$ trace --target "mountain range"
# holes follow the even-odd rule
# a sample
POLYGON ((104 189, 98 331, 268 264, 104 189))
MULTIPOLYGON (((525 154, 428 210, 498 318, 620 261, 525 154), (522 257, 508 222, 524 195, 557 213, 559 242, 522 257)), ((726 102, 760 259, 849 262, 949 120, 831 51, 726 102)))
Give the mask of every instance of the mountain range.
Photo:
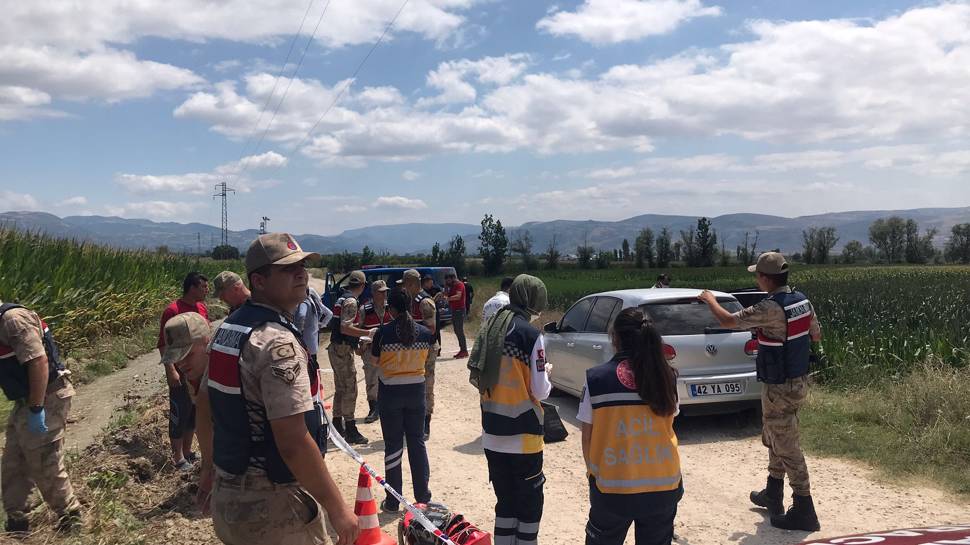
MULTIPOLYGON (((811 227, 835 227, 840 238, 836 250, 852 239, 867 243, 869 226, 874 220, 894 215, 917 221, 922 229, 935 228, 938 232, 935 242, 942 246, 954 224, 970 222, 970 207, 840 212, 790 218, 759 214, 730 214, 709 218, 729 252, 743 242, 746 232, 752 237, 759 233, 758 250, 778 248, 786 252, 801 251, 802 231, 811 227)), ((220 228, 198 223, 155 222, 148 220, 98 216, 68 216, 63 218, 44 212, 12 211, 0 213, 0 227, 47 233, 55 237, 70 238, 123 248, 156 248, 163 245, 174 251, 192 252, 209 249, 220 241, 220 228)), ((358 252, 366 245, 375 251, 402 254, 429 253, 435 241, 444 245, 457 234, 462 236, 470 253, 477 252, 480 225, 457 223, 413 223, 352 229, 333 236, 302 234, 295 236, 306 250, 328 254, 346 251, 358 252)), ((619 248, 625 238, 632 244, 641 229, 650 228, 657 234, 664 226, 671 230, 675 241, 679 239, 679 232, 696 224, 697 217, 648 214, 617 221, 561 220, 527 223, 507 229, 510 240, 526 230, 531 236, 535 253, 543 253, 554 235, 561 253, 574 253, 577 245, 588 244, 600 250, 619 248)), ((229 231, 229 243, 244 250, 258 234, 257 230, 229 231)))

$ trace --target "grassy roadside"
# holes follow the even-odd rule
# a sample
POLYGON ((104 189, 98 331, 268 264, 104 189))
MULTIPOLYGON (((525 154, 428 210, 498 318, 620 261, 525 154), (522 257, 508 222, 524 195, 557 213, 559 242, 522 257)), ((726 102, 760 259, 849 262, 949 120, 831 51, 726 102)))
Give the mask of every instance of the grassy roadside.
POLYGON ((970 398, 963 387, 970 382, 970 371, 967 367, 955 368, 938 364, 924 364, 911 373, 896 380, 885 380, 865 389, 843 390, 831 387, 819 387, 813 391, 808 406, 800 415, 803 444, 808 452, 858 460, 874 466, 887 482, 931 482, 944 489, 970 498, 970 472, 965 471, 970 464, 970 398))

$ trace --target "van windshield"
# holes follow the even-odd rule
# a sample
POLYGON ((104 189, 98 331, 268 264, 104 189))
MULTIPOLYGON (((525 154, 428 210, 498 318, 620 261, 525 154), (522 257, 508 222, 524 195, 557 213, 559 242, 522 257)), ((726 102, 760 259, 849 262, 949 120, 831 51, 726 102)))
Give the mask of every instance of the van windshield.
MULTIPOLYGON (((705 304, 695 300, 677 300, 643 305, 639 308, 650 317, 661 336, 678 335, 694 335, 703 334, 711 330, 722 331, 721 326, 705 304)), ((743 309, 736 300, 724 299, 718 301, 721 306, 730 312, 734 313, 743 309)))

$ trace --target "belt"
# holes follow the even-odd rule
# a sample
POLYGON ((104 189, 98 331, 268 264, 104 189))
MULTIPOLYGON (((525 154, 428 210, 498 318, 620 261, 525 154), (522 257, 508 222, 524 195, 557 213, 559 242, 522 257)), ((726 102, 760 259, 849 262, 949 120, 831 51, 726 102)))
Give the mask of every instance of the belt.
POLYGON ((217 467, 215 467, 216 481, 220 487, 237 490, 251 490, 274 491, 290 489, 296 487, 298 489, 299 485, 296 481, 289 483, 276 483, 270 480, 266 474, 261 472, 252 471, 239 475, 231 474, 217 467))

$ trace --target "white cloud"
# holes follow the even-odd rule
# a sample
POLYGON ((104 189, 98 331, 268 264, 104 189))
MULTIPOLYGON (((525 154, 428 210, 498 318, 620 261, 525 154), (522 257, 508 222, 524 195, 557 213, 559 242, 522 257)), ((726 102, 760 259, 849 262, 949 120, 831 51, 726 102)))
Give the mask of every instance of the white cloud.
POLYGON ((409 170, 405 170, 401 175, 402 179, 408 181, 412 181, 416 180, 421 177, 421 173, 415 171, 409 170))
POLYGON ((433 71, 428 74, 426 81, 428 87, 438 90, 439 95, 419 100, 418 106, 429 106, 437 104, 463 103, 474 102, 477 96, 476 88, 467 81, 470 77, 481 84, 496 85, 505 85, 519 77, 526 69, 530 61, 529 56, 521 53, 496 57, 487 57, 474 61, 467 59, 443 62, 433 71))
POLYGON ((71 207, 84 206, 88 204, 88 199, 83 196, 73 196, 75 197, 70 197, 58 202, 57 205, 59 207, 71 207))
POLYGON ((30 194, 21 193, 5 190, 0 190, 0 201, 3 211, 32 210, 36 210, 40 207, 36 198, 30 194))
POLYGON ((105 207, 106 212, 111 216, 130 217, 134 216, 152 219, 188 219, 192 213, 206 205, 206 203, 194 202, 181 202, 157 200, 149 201, 130 202, 122 205, 109 205, 105 207))
POLYGON ((335 210, 335 212, 340 213, 359 213, 368 210, 367 206, 348 204, 339 206, 335 210))
POLYGON ((574 35, 584 41, 596 44, 609 44, 632 40, 638 40, 648 36, 669 33, 685 22, 698 17, 717 16, 722 13, 718 6, 705 6, 701 0, 586 0, 575 12, 562 11, 551 13, 537 23, 536 28, 555 35, 574 35))
POLYGON ((115 181, 132 193, 141 194, 158 192, 179 193, 188 193, 196 195, 204 195, 212 192, 215 185, 225 180, 236 190, 242 192, 249 192, 258 187, 265 188, 279 186, 280 180, 254 180, 246 171, 253 169, 281 167, 288 163, 288 158, 272 151, 258 155, 248 156, 236 161, 217 166, 213 172, 207 172, 161 175, 123 173, 116 175, 115 181))
POLYGON ((427 208, 427 204, 422 199, 412 199, 401 196, 382 196, 377 198, 373 206, 376 208, 382 208, 404 210, 418 210, 427 208))

